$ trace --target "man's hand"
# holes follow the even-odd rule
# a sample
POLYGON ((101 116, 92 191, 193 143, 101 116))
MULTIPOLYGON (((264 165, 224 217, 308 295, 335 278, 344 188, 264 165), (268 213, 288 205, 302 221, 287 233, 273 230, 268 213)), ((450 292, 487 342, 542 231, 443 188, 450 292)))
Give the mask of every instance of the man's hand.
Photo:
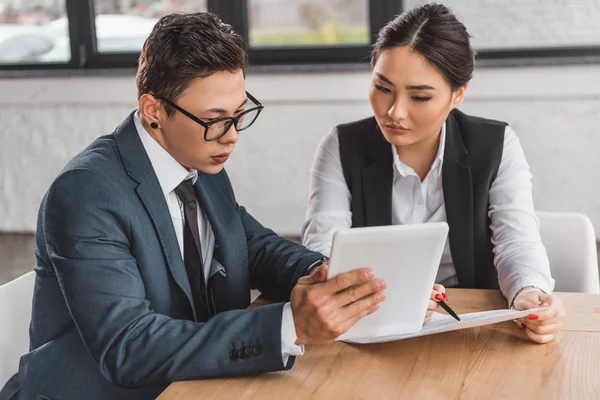
POLYGON ((309 275, 299 279, 291 294, 291 306, 297 337, 296 344, 328 344, 345 332, 363 317, 376 311, 380 303, 386 299, 383 291, 387 286, 383 279, 373 280, 374 272, 367 267, 339 275, 334 278, 327 280, 328 264, 322 264, 309 275))

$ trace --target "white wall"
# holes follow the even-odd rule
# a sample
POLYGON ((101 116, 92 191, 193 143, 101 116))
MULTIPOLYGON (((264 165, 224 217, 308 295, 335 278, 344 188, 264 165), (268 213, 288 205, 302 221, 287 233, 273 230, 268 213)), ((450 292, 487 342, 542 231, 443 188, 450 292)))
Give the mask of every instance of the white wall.
MULTIPOLYGON (((490 69, 477 70, 462 110, 482 116, 508 121, 520 137, 534 175, 534 196, 538 210, 568 210, 584 212, 591 217, 600 236, 600 158, 600 65, 580 66, 490 69)), ((249 74, 247 88, 267 107, 254 127, 244 133, 227 167, 239 200, 262 222, 283 234, 298 234, 303 221, 306 204, 309 168, 314 150, 319 140, 332 125, 368 116, 370 111, 367 99, 369 71, 340 73, 249 74)), ((135 106, 135 82, 132 76, 0 79, 0 231, 35 231, 38 204, 49 184, 67 161, 96 137, 111 132, 135 106)))
MULTIPOLYGON (((597 46, 600 42, 600 0, 443 0, 443 4, 451 9, 466 26, 471 37, 471 45, 476 49, 501 49, 582 46, 597 46)), ((432 2, 430 0, 401 0, 406 10, 432 2)))

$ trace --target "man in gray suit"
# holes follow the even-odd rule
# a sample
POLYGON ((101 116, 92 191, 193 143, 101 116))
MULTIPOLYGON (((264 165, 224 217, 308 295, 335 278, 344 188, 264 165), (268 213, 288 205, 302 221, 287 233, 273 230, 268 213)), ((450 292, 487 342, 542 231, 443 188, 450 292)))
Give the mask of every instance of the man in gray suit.
POLYGON ((223 166, 243 130, 251 125, 263 109, 259 101, 245 91, 244 74, 246 55, 242 39, 211 13, 169 15, 160 20, 143 47, 137 79, 139 106, 112 134, 99 138, 67 164, 50 188, 41 205, 38 222, 36 278, 29 352, 21 358, 19 371, 0 392, 0 399, 153 399, 172 381, 253 374, 290 368, 304 344, 328 344, 366 314, 374 312, 384 297, 385 282, 373 279, 372 270, 362 269, 327 280, 327 265, 322 256, 283 239, 261 225, 237 201, 223 166), (250 287, 256 288, 276 303, 248 310, 250 287))

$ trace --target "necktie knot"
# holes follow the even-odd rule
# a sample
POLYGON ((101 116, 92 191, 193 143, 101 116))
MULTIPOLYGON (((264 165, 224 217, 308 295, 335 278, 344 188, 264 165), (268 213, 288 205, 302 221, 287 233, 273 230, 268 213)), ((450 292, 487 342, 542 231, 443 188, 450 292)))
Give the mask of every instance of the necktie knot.
POLYGON ((176 194, 182 202, 187 203, 194 202, 195 204, 196 199, 196 195, 193 184, 191 179, 187 179, 180 183, 175 189, 176 194))

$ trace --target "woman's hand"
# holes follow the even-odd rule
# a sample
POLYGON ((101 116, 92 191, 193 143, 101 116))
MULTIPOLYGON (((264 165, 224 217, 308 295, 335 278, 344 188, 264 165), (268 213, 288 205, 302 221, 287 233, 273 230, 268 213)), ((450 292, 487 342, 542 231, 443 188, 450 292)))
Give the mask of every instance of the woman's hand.
POLYGON ((562 327, 564 318, 566 314, 561 300, 558 298, 540 291, 529 291, 518 294, 514 301, 513 308, 516 310, 526 310, 539 307, 550 307, 547 309, 538 313, 531 314, 527 317, 517 320, 517 324, 523 329, 527 337, 531 340, 538 343, 547 343, 553 340, 562 327))
POLYGON ((444 286, 437 284, 435 284, 432 291, 425 318, 423 325, 425 325, 431 320, 434 311, 438 309, 439 306, 438 301, 445 301, 449 299, 446 294, 446 290, 444 286))

